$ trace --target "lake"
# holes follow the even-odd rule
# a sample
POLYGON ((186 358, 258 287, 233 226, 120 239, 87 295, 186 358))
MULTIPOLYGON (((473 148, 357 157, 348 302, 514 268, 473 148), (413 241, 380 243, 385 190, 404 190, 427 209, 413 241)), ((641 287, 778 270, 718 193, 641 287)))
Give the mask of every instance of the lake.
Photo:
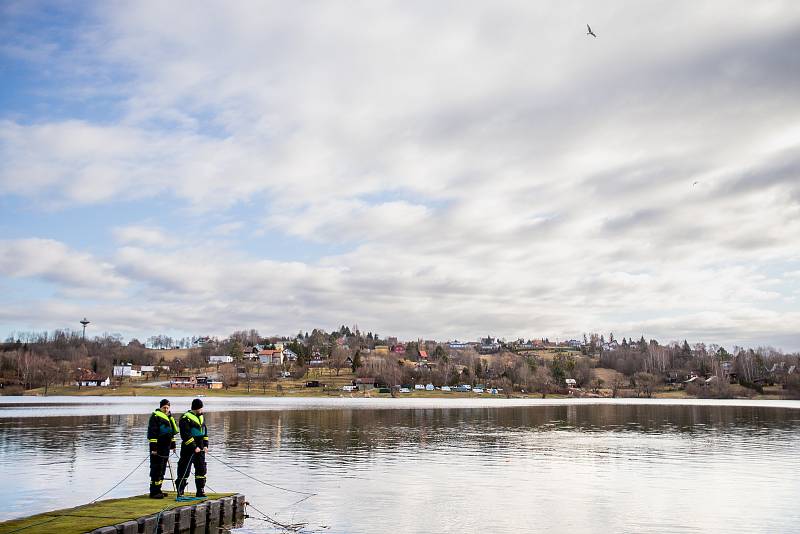
MULTIPOLYGON (((303 532, 360 533, 385 532, 638 532, 800 532, 800 402, 619 400, 395 399, 295 399, 205 398, 211 448, 208 485, 214 491, 238 491, 263 512, 283 523, 304 523, 303 532), (243 473, 286 490, 263 485, 220 462, 228 463, 243 473)), ((113 486, 147 457, 146 424, 158 398, 68 397, 29 398, 0 397, 0 520, 86 503, 113 486)), ((149 484, 146 462, 106 498, 145 493, 149 484)), ((281 532, 263 520, 248 519, 239 533, 281 532)), ((188 409, 189 398, 173 398, 174 413, 188 409)))

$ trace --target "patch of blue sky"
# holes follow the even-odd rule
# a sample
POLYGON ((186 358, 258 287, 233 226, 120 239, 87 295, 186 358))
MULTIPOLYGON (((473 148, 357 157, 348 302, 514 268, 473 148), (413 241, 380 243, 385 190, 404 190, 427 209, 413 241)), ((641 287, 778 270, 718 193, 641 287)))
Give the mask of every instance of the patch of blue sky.
POLYGON ((267 229, 262 232, 250 232, 243 230, 237 237, 240 249, 246 251, 248 255, 257 259, 265 259, 283 262, 300 262, 308 264, 314 264, 323 258, 341 255, 351 251, 354 247, 350 244, 335 242, 330 243, 306 240, 293 236, 288 235, 275 229, 267 229))
POLYGON ((58 210, 43 210, 22 197, 0 196, 0 235, 4 239, 23 239, 32 238, 51 239, 62 242, 77 251, 90 253, 100 257, 112 255, 121 244, 114 237, 114 228, 136 225, 160 228, 173 244, 165 247, 204 246, 213 241, 217 241, 251 259, 311 263, 325 257, 338 255, 349 251, 353 247, 345 244, 310 241, 289 235, 276 229, 263 229, 260 223, 262 216, 259 212, 241 216, 245 211, 240 209, 216 213, 192 213, 181 209, 182 203, 170 196, 131 201, 116 201, 107 203, 66 207, 58 210), (226 234, 219 234, 218 227, 229 223, 236 223, 240 226, 226 234))
POLYGON ((395 188, 391 189, 385 189, 371 193, 358 196, 358 200, 370 205, 375 205, 393 202, 404 202, 414 205, 421 205, 427 208, 433 212, 444 210, 453 203, 452 199, 438 197, 423 196, 418 193, 405 188, 395 188))
POLYGON ((7 5, 0 9, 0 70, 0 117, 25 124, 43 121, 54 122, 70 119, 97 122, 110 122, 119 118, 126 95, 118 90, 132 77, 119 67, 109 71, 109 65, 101 65, 82 48, 86 28, 90 28, 93 21, 93 14, 79 3, 46 3, 42 6, 32 1, 28 7, 24 3, 7 5))
POLYGON ((12 277, 4 277, 0 276, 0 289, 2 289, 3 299, 7 306, 16 303, 28 303, 35 300, 43 300, 53 297, 57 290, 57 285, 51 282, 35 278, 12 277))
POLYGON ((26 198, 7 196, 0 197, 3 214, 0 218, 0 233, 6 239, 40 238, 57 240, 77 250, 101 255, 110 253, 117 245, 113 238, 113 228, 133 224, 141 224, 144 220, 156 224, 172 216, 164 215, 171 208, 165 199, 150 199, 146 201, 126 202, 115 202, 103 204, 74 206, 56 210, 42 210, 40 206, 30 204, 26 198))

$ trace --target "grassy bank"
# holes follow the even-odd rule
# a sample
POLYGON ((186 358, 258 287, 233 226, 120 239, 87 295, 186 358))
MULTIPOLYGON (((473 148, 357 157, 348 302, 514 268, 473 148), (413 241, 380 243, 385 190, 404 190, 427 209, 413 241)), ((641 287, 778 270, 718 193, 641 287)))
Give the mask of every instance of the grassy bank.
MULTIPOLYGON (((48 388, 47 396, 134 396, 157 397, 194 397, 200 395, 210 397, 391 397, 389 393, 380 393, 376 390, 365 392, 343 392, 342 386, 351 384, 356 375, 347 369, 338 375, 323 369, 313 369, 302 379, 283 379, 263 384, 256 379, 252 380, 249 389, 242 378, 238 386, 222 389, 174 389, 156 386, 147 386, 145 380, 126 382, 119 386, 99 387, 52 386, 48 388), (305 383, 314 380, 324 383, 325 387, 307 388, 305 383)), ((413 390, 409 393, 398 394, 399 398, 505 398, 505 395, 496 395, 452 392, 413 390)), ((753 392, 737 386, 733 386, 734 398, 751 398, 759 400, 775 400, 783 398, 784 393, 779 386, 765 387, 763 393, 750 396, 753 392)), ((672 399, 695 398, 684 390, 673 386, 661 386, 653 392, 653 398, 668 398, 672 399)), ((612 369, 594 368, 594 374, 603 380, 606 386, 617 379, 627 384, 628 379, 612 369)), ((535 398, 541 395, 516 391, 512 394, 512 398, 535 398)), ((620 397, 635 397, 637 392, 628 388, 623 388, 618 392, 620 397)), ((45 395, 44 388, 38 388, 23 392, 26 395, 45 395)), ((599 396, 611 397, 611 390, 606 387, 598 390, 599 396)), ((547 394, 547 398, 564 398, 570 395, 547 394)), ((573 396, 583 396, 585 392, 573 396)))
MULTIPOLYGON (((29 534, 50 534, 56 532, 60 534, 80 534, 101 527, 138 519, 142 517, 157 514, 161 511, 187 505, 193 503, 179 502, 170 499, 158 500, 151 499, 145 495, 127 498, 106 500, 74 508, 54 511, 0 523, 0 534, 7 534, 19 531, 29 534)), ((231 495, 231 492, 222 494, 208 494, 208 499, 216 499, 231 495)), ((195 503, 203 501, 192 501, 195 503)))
MULTIPOLYGON (((174 389, 154 387, 138 387, 124 386, 116 388, 89 388, 61 387, 49 389, 48 396, 131 396, 154 397, 195 397, 199 395, 207 397, 269 397, 288 398, 292 397, 321 398, 391 398, 389 393, 380 393, 376 390, 350 393, 339 390, 324 390, 320 388, 308 388, 284 389, 281 393, 272 388, 265 392, 259 388, 252 388, 249 393, 246 388, 240 387, 220 390, 190 389, 174 389)), ((409 393, 397 394, 398 398, 507 398, 506 395, 497 395, 451 392, 413 390, 409 393)), ((759 400, 779 400, 784 398, 780 387, 768 387, 763 393, 752 396, 735 396, 733 398, 759 400)), ((697 398, 680 389, 659 389, 653 393, 652 398, 675 399, 686 399, 697 398)), ((510 398, 539 398, 541 394, 514 392, 510 398)), ((636 397, 635 390, 620 390, 619 397, 636 397)), ((42 389, 25 391, 25 395, 45 395, 42 389)), ((562 394, 548 394, 546 398, 569 398, 573 396, 562 394)), ((600 390, 598 396, 611 397, 611 390, 600 390)))

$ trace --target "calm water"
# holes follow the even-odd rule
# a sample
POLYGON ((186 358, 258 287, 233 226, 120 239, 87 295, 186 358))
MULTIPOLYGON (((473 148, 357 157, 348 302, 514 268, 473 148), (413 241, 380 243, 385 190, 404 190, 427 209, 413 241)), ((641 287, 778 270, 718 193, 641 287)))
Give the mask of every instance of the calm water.
MULTIPOLYGON (((670 402, 603 403, 487 400, 245 399, 205 399, 213 454, 252 476, 294 490, 317 494, 296 505, 300 495, 264 486, 209 458, 209 486, 217 491, 241 491, 258 508, 284 523, 305 523, 304 532, 638 532, 800 532, 800 404, 791 402, 726 404, 700 401, 688 406, 670 402)), ((0 397, 0 520, 88 502, 112 486, 146 457, 146 419, 157 399, 56 398, 27 399, 0 397)), ((108 497, 145 493, 148 483, 146 463, 108 497)), ((281 531, 251 518, 239 532, 260 533, 281 531)), ((187 408, 188 400, 173 400, 176 412, 187 408)))

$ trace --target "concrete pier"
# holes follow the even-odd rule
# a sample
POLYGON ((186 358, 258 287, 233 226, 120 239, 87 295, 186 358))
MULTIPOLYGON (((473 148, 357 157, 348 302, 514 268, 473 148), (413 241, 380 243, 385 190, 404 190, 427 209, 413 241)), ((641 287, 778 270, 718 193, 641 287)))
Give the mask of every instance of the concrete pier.
POLYGON ((237 494, 217 499, 208 500, 195 504, 189 504, 163 511, 158 514, 141 517, 134 521, 130 521, 98 528, 86 534, 216 534, 219 528, 230 528, 242 525, 245 514, 245 496, 241 494, 237 494))

